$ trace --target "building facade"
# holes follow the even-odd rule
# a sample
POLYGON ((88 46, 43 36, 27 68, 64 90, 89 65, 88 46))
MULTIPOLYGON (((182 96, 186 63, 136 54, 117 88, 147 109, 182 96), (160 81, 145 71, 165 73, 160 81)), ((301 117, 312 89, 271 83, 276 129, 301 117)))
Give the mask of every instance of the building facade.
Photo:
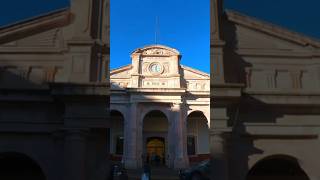
POLYGON ((208 157, 209 151, 209 141, 208 126, 210 118, 210 76, 205 73, 189 67, 180 64, 181 56, 179 52, 172 48, 160 45, 152 45, 134 50, 131 55, 132 64, 115 69, 110 71, 111 83, 111 121, 110 144, 110 152, 123 160, 127 168, 140 168, 146 162, 151 162, 154 155, 160 157, 160 163, 172 168, 184 168, 188 166, 190 161, 208 157))
POLYGON ((10 179, 59 180, 63 179, 70 180, 107 179, 108 174, 107 143, 106 137, 108 125, 108 117, 109 81, 104 78, 108 71, 109 57, 109 2, 105 0, 73 0, 67 8, 48 13, 9 25, 0 28, 0 179, 10 179))
POLYGON ((247 180, 256 179, 283 179, 316 180, 320 179, 320 173, 318 169, 320 162, 317 153, 320 149, 319 133, 320 119, 320 43, 316 40, 280 27, 242 14, 238 12, 223 9, 223 0, 211 0, 211 7, 211 86, 211 127, 210 132, 211 154, 214 162, 216 162, 212 168, 213 179, 247 180))

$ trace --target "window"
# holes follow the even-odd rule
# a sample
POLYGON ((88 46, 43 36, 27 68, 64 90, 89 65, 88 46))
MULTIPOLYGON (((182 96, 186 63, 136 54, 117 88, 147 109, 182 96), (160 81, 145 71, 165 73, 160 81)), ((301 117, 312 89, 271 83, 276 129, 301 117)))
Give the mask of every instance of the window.
POLYGON ((195 137, 193 136, 188 136, 187 139, 187 151, 188 155, 195 155, 195 137))
POLYGON ((161 66, 158 62, 154 62, 150 64, 149 67, 149 71, 153 74, 158 74, 162 73, 163 69, 162 64, 161 66))
POLYGON ((116 139, 116 154, 122 155, 123 154, 123 150, 124 140, 123 136, 118 136, 116 139))

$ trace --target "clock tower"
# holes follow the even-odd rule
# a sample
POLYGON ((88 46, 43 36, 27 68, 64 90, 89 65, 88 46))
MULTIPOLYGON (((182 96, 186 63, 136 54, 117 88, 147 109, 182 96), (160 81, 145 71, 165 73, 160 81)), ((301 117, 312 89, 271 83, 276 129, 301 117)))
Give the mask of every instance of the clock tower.
POLYGON ((180 71, 180 62, 181 56, 179 52, 175 49, 160 45, 152 45, 137 49, 131 54, 132 63, 131 80, 131 87, 134 88, 181 88, 180 71))

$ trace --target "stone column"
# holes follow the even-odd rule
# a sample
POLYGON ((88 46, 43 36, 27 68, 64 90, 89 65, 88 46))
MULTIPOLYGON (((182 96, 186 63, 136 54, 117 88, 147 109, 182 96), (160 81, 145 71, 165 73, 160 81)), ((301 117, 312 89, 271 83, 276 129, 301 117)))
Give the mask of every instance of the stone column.
POLYGON ((86 170, 86 137, 88 133, 89 132, 85 129, 67 129, 65 133, 64 156, 64 176, 65 180, 87 180, 86 175, 87 177, 86 170))
POLYGON ((139 81, 140 77, 139 73, 140 59, 140 55, 138 54, 134 54, 131 56, 132 60, 132 67, 133 65, 131 72, 131 87, 134 88, 138 88, 139 86, 139 81))
POLYGON ((211 173, 212 171, 211 179, 214 180, 228 180, 228 175, 227 152, 227 136, 230 131, 227 124, 228 120, 227 109, 226 107, 211 107, 210 134, 210 141, 211 167, 211 173))
POLYGON ((174 168, 174 162, 176 142, 175 137, 176 137, 175 130, 175 120, 173 114, 169 117, 168 122, 169 122, 168 133, 168 150, 166 158, 167 158, 167 166, 170 168, 174 168))
POLYGON ((138 167, 137 162, 138 161, 137 156, 137 108, 137 103, 131 103, 127 114, 125 120, 125 127, 124 131, 125 136, 124 139, 125 143, 124 152, 124 159, 125 167, 129 169, 135 169, 138 167))
POLYGON ((228 169, 226 153, 226 142, 225 137, 226 139, 226 134, 223 133, 218 131, 215 131, 210 134, 210 146, 211 156, 211 173, 212 171, 211 178, 213 180, 228 180, 228 169))
POLYGON ((174 168, 177 169, 186 168, 188 165, 188 157, 186 151, 187 145, 185 141, 184 140, 185 125, 183 121, 181 108, 181 104, 173 104, 172 109, 175 125, 175 135, 176 133, 175 140, 176 144, 174 162, 174 168))

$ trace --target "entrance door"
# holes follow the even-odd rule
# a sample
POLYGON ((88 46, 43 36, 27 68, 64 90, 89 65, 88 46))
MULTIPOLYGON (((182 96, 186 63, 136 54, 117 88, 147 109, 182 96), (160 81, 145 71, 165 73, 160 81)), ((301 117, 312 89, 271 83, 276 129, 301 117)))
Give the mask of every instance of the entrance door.
POLYGON ((161 165, 165 164, 165 143, 164 138, 158 137, 152 137, 147 139, 147 146, 146 144, 147 150, 147 162, 152 165, 161 165))

